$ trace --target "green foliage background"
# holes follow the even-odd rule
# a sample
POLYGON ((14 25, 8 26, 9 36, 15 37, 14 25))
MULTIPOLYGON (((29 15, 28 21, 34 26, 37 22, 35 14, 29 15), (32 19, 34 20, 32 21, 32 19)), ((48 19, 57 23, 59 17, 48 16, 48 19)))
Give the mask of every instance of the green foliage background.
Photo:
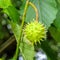
MULTIPOLYGON (((20 53, 21 53, 25 60, 33 60, 34 54, 35 56, 35 51, 33 51, 37 48, 38 49, 43 49, 43 51, 47 54, 48 58, 48 60, 59 60, 60 58, 58 55, 60 48, 59 49, 60 45, 60 0, 30 0, 30 2, 34 3, 38 10, 39 14, 39 22, 43 23, 46 27, 47 31, 47 36, 46 41, 45 39, 42 43, 41 41, 41 44, 37 44, 36 46, 32 46, 27 43, 25 38, 22 39, 25 41, 21 42, 19 49, 20 49, 20 53)), ((20 33, 22 18, 23 12, 24 14, 24 9, 26 2, 26 0, 0 0, 0 58, 1 56, 5 57, 5 56, 4 54, 8 55, 6 53, 6 51, 11 51, 9 50, 13 51, 13 50, 10 46, 14 47, 13 48, 17 46, 15 46, 17 41, 17 44, 20 37, 20 36, 19 32, 20 33), (11 25, 11 29, 8 29, 7 26, 9 24, 11 25), (15 38, 10 39, 13 34, 15 37, 15 38), (14 43, 11 41, 15 41, 16 38, 16 42, 14 43), (13 33, 10 33, 10 31, 13 31, 13 33), (7 47, 9 46, 10 48, 7 47)), ((34 9, 30 6, 29 5, 27 12, 25 22, 25 24, 30 22, 34 20, 32 19, 35 19, 35 13, 34 9)), ((8 57, 11 58, 12 56, 11 54, 11 57, 8 57)), ((6 55, 6 58, 9 58, 7 57, 6 55)))

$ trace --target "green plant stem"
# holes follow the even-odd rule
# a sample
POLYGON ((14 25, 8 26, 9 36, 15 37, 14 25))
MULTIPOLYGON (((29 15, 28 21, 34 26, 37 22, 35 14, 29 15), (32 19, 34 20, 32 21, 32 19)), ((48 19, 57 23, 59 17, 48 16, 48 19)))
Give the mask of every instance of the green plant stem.
POLYGON ((36 20, 38 23, 38 18, 39 18, 38 14, 38 10, 34 4, 30 2, 29 1, 29 5, 31 5, 35 11, 36 13, 36 20))
POLYGON ((22 22, 20 32, 20 38, 18 42, 17 41, 17 46, 15 56, 14 54, 13 60, 17 60, 17 59, 19 52, 19 48, 21 40, 22 34, 22 30, 24 25, 24 21, 25 19, 28 6, 28 4, 29 0, 27 0, 26 3, 23 15, 22 20, 22 22))

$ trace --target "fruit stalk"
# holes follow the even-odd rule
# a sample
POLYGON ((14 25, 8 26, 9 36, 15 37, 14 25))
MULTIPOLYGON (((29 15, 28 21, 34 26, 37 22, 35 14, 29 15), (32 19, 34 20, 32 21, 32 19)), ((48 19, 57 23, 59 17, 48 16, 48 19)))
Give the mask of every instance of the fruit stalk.
POLYGON ((38 23, 38 17, 39 19, 38 15, 38 11, 36 7, 33 3, 29 2, 29 5, 31 5, 35 11, 36 13, 36 20, 38 23))

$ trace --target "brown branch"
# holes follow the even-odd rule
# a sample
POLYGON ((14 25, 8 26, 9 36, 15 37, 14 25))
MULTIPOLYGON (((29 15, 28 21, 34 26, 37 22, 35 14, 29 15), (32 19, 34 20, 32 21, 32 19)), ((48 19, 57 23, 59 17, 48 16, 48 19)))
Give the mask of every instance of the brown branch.
POLYGON ((3 51, 10 45, 15 41, 15 37, 13 36, 11 37, 4 43, 0 46, 0 53, 3 51))

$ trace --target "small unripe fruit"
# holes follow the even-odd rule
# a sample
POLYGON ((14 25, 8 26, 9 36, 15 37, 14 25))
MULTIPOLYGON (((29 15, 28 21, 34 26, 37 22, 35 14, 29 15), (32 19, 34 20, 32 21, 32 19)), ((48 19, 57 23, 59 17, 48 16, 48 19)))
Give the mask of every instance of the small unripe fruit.
POLYGON ((43 24, 36 21, 35 21, 33 22, 32 22, 26 25, 25 29, 24 30, 24 35, 28 40, 34 44, 35 43, 40 41, 45 38, 46 38, 46 30, 43 24))

